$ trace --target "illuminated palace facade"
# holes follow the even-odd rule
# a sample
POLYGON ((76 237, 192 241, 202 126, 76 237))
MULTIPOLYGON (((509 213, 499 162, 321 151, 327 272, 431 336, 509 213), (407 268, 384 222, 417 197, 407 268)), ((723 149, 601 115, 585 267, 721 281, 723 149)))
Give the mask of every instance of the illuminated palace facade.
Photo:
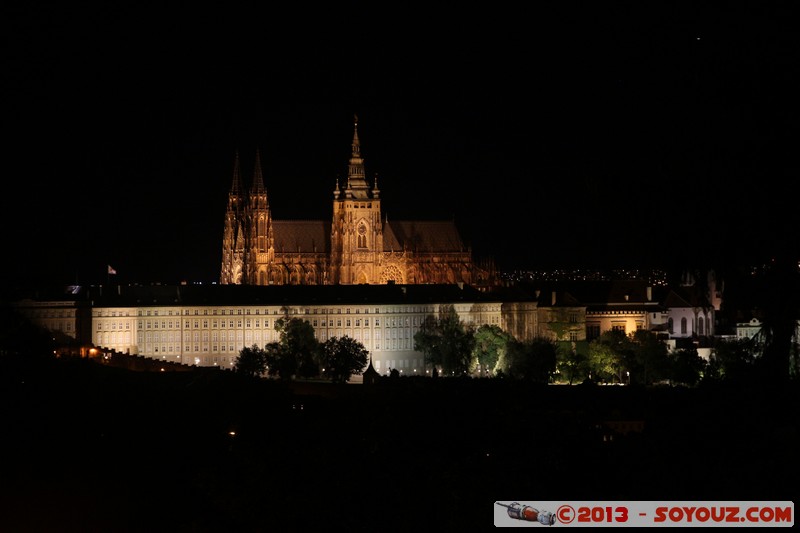
POLYGON ((298 286, 192 285, 170 286, 132 286, 103 291, 94 287, 87 296, 86 322, 91 323, 91 345, 102 349, 189 365, 231 368, 243 347, 262 346, 280 340, 274 324, 281 318, 299 318, 313 326, 315 338, 321 343, 332 337, 349 337, 363 344, 369 352, 374 368, 382 374, 397 368, 403 375, 422 375, 431 371, 424 363, 424 355, 414 350, 414 337, 428 316, 438 317, 443 307, 452 305, 464 323, 471 326, 494 325, 515 333, 519 338, 532 337, 537 328, 536 303, 504 301, 468 285, 450 284, 402 285, 384 284, 380 285, 298 286))
POLYGON ((374 366, 382 375, 395 368, 405 375, 423 374, 431 370, 424 365, 424 354, 414 350, 414 337, 428 317, 439 317, 444 307, 452 305, 464 325, 471 327, 496 326, 521 341, 543 338, 577 344, 588 341, 611 329, 630 333, 642 329, 659 334, 674 348, 677 343, 714 335, 715 307, 695 299, 689 287, 651 287, 649 283, 630 280, 571 287, 545 285, 533 291, 512 287, 483 291, 465 284, 436 284, 270 285, 152 285, 72 287, 63 294, 42 295, 17 302, 17 309, 32 322, 47 329, 64 346, 94 347, 100 350, 194 366, 231 368, 243 348, 280 341, 274 325, 279 318, 298 318, 310 323, 319 342, 346 336, 362 343, 369 352, 374 366))
POLYGON ((257 152, 251 187, 246 195, 241 181, 238 153, 235 160, 232 185, 229 193, 224 223, 220 284, 275 285, 399 284, 464 283, 483 288, 494 283, 495 275, 490 265, 477 266, 473 261, 471 250, 465 247, 454 221, 390 221, 382 217, 380 193, 376 177, 371 186, 367 181, 358 134, 358 123, 356 117, 346 183, 343 189, 338 181, 333 192, 333 212, 331 220, 273 220, 261 168, 260 157, 257 152))

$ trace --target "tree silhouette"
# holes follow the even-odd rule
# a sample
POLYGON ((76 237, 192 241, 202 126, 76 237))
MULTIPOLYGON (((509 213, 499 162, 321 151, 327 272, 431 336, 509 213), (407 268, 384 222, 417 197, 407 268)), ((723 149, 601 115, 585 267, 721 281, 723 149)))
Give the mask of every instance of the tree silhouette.
POLYGON ((632 381, 647 385, 670 377, 671 362, 669 358, 667 345, 652 332, 644 330, 638 330, 631 333, 629 337, 630 343, 628 352, 624 357, 626 365, 631 373, 632 381))
POLYGON ((320 344, 314 336, 314 328, 310 323, 299 318, 279 319, 276 325, 280 332, 281 345, 298 361, 298 374, 303 377, 315 377, 319 375, 319 354, 320 344))
POLYGON ((721 380, 733 382, 741 382, 751 378, 753 373, 755 348, 753 340, 748 338, 741 339, 723 340, 717 342, 705 374, 708 380, 721 380))
POLYGON ((800 279, 797 262, 785 254, 780 254, 771 263, 764 276, 761 303, 762 314, 760 338, 763 344, 763 352, 759 365, 758 378, 774 383, 783 383, 789 380, 790 374, 797 374, 797 357, 796 337, 798 318, 798 296, 800 296, 800 279))
POLYGON ((268 374, 272 376, 278 376, 282 379, 292 379, 298 375, 305 377, 314 377, 319 375, 319 354, 320 344, 314 336, 314 330, 310 323, 298 318, 288 318, 284 317, 275 321, 275 330, 279 332, 280 338, 278 342, 269 343, 265 348, 268 374))
POLYGON ((695 348, 677 350, 670 354, 670 366, 669 377, 672 382, 693 386, 699 382, 701 375, 706 366, 705 362, 698 354, 695 348))
POLYGON ((556 369, 557 351, 557 342, 544 338, 537 338, 529 341, 513 341, 509 343, 507 372, 511 377, 541 383, 548 383, 556 369))
POLYGON ((241 350, 234 364, 234 371, 248 376, 255 377, 260 376, 266 371, 267 363, 267 353, 254 344, 250 347, 246 347, 241 350))
POLYGON ((346 336, 340 338, 331 337, 321 345, 321 361, 324 366, 325 373, 334 383, 346 383, 352 375, 360 375, 368 363, 368 352, 362 343, 346 336))
POLYGON ((562 378, 567 380, 570 385, 586 376, 589 368, 588 357, 589 343, 585 341, 572 342, 566 341, 562 341, 558 343, 557 370, 560 374, 562 378))
POLYGON ((441 306, 438 319, 431 315, 427 316, 420 329, 414 336, 414 349, 423 353, 427 364, 441 367, 445 375, 465 375, 469 370, 475 341, 474 330, 463 325, 452 303, 441 306))

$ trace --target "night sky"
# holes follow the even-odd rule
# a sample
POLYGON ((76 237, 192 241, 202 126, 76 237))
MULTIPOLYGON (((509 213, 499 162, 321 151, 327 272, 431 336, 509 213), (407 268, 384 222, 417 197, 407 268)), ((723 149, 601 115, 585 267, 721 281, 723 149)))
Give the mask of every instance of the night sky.
POLYGON ((535 2, 523 10, 495 5, 450 11, 383 6, 374 12, 321 11, 308 6, 296 11, 231 11, 220 6, 157 10, 117 3, 93 10, 33 3, 3 8, 3 98, 5 193, 1 202, 5 238, 4 279, 11 284, 105 283, 107 264, 117 269, 119 282, 217 282, 224 214, 235 150, 239 151, 246 183, 258 148, 274 218, 330 220, 335 179, 346 177, 355 113, 368 177, 378 176, 383 212, 391 219, 454 219, 476 255, 493 257, 500 269, 712 266, 757 263, 779 252, 797 253, 797 113, 797 34, 791 25, 790 2, 535 2))

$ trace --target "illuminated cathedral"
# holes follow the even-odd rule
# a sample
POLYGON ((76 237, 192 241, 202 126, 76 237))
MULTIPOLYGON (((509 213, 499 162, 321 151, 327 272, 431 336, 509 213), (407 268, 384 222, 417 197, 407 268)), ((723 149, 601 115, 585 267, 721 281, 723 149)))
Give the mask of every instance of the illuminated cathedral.
POLYGON ((346 184, 342 188, 338 178, 333 193, 333 211, 331 220, 277 220, 272 218, 258 152, 256 156, 251 186, 246 194, 241 181, 238 154, 235 159, 232 185, 229 193, 224 225, 220 284, 267 285, 405 284, 462 283, 483 287, 494 284, 495 275, 490 260, 481 266, 473 262, 471 249, 464 244, 454 221, 390 221, 382 216, 380 193, 376 178, 368 184, 358 136, 358 121, 356 116, 346 184))

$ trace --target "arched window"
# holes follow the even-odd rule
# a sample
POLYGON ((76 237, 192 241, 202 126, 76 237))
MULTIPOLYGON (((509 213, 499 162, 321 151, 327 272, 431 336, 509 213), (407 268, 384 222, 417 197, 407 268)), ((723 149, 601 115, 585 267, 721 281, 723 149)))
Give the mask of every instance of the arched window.
POLYGON ((703 317, 699 317, 698 320, 698 334, 700 335, 704 335, 704 321, 703 317))
POLYGON ((357 231, 358 235, 357 236, 357 248, 367 248, 367 244, 366 235, 367 230, 366 225, 360 224, 357 231))
POLYGON ((670 317, 668 320, 668 332, 671 334, 675 333, 674 332, 674 323, 672 318, 670 317))
POLYGON ((682 318, 681 319, 681 334, 686 334, 687 332, 687 321, 685 317, 684 317, 682 318))

